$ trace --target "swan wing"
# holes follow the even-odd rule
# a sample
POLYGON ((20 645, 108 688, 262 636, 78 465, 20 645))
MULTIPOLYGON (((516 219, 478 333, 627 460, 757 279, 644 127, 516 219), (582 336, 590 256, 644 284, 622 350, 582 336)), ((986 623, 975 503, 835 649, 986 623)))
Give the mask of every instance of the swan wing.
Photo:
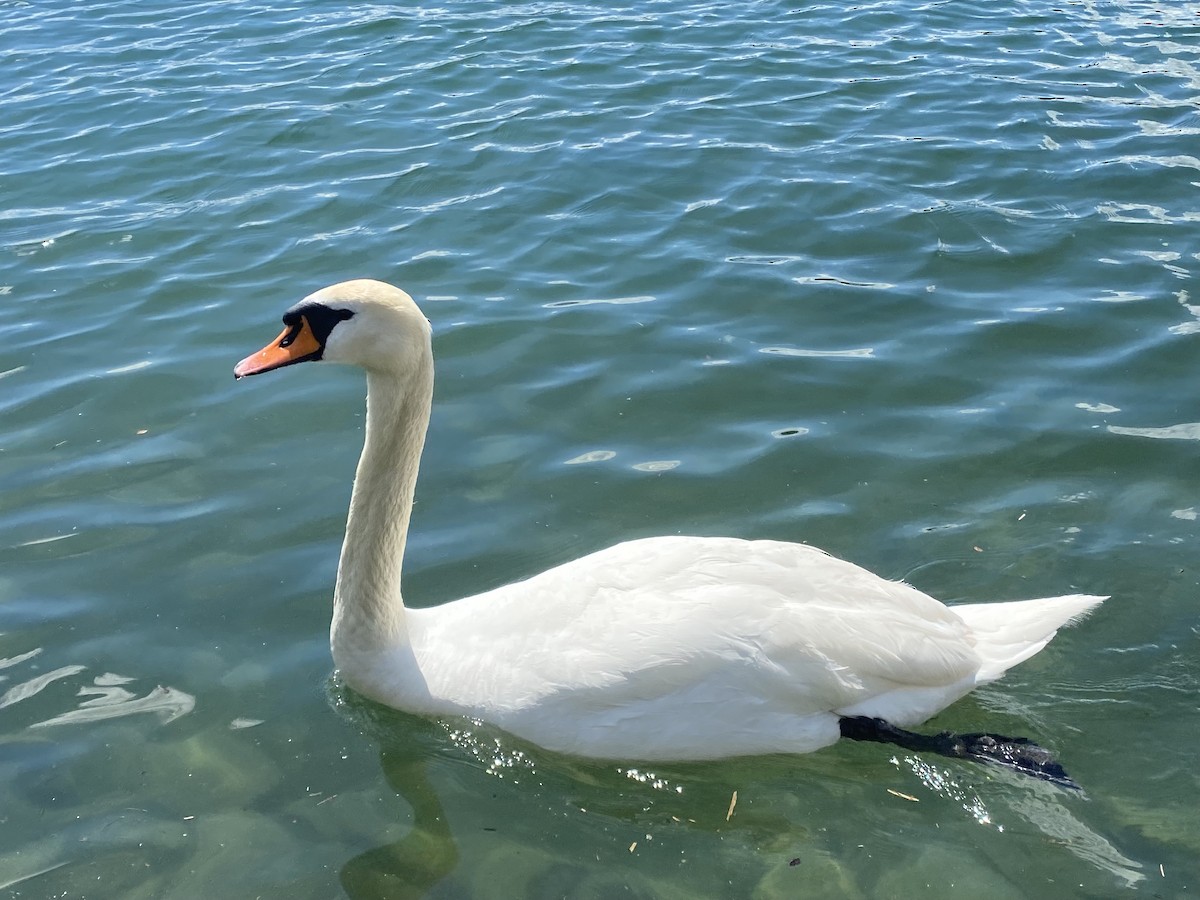
POLYGON ((888 581, 806 545, 732 539, 667 537, 623 543, 547 571, 528 580, 423 612, 414 624, 421 669, 434 692, 493 721, 519 709, 558 707, 576 714, 627 709, 669 698, 676 709, 685 698, 696 711, 736 703, 798 716, 835 711, 902 688, 945 690, 972 678, 980 663, 968 628, 949 608, 906 584, 888 581))

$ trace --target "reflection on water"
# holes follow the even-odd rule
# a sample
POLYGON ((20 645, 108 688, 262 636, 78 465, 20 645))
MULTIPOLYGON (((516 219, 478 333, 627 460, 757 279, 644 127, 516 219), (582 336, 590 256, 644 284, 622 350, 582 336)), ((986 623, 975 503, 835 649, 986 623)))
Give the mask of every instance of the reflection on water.
POLYGON ((1107 426, 1107 430, 1114 434, 1157 439, 1186 440, 1200 440, 1200 423, 1183 423, 1162 427, 1131 427, 1111 425, 1107 426))
POLYGON ((444 809, 426 774, 428 760, 423 753, 414 753, 412 746, 399 745, 380 751, 380 766, 387 783, 412 809, 412 821, 408 833, 400 840, 365 852, 347 862, 340 874, 341 884, 347 895, 355 900, 406 900, 424 897, 430 888, 452 872, 459 863, 459 852, 444 809))
POLYGON ((1132 887, 1146 878, 1143 865, 1130 859, 1122 853, 1107 839, 1074 815, 1061 795, 1049 792, 1040 786, 1032 786, 1009 800, 1013 810, 1049 837, 1056 845, 1064 847, 1071 853, 1103 870, 1112 874, 1117 884, 1126 888, 1132 887))
MULTIPOLYGON (((195 697, 174 687, 158 685, 141 697, 124 686, 133 683, 136 679, 112 673, 105 673, 94 677, 91 684, 78 688, 77 696, 87 698, 79 702, 77 708, 60 713, 50 718, 29 724, 28 728, 42 728, 61 725, 90 723, 143 713, 155 714, 163 725, 191 712, 195 705, 195 697)), ((85 670, 86 666, 73 663, 31 677, 8 688, 0 697, 0 710, 36 696, 55 682, 72 677, 85 670)), ((0 661, 0 670, 34 658, 42 652, 42 648, 35 649, 0 661)))
MULTIPOLYGON (((1082 859, 1111 874, 1125 887, 1132 886, 1145 879, 1142 864, 1128 858, 1109 841, 1075 816, 1068 806, 1082 796, 1037 780, 1023 777, 1015 773, 999 772, 993 776, 997 782, 1011 782, 1011 790, 1004 793, 999 802, 1025 822, 1034 826, 1060 846, 1082 859)), ((1007 826, 996 818, 976 789, 963 787, 951 771, 915 756, 906 756, 903 762, 929 791, 949 798, 958 803, 978 824, 995 828, 999 833, 1020 826, 1019 821, 1007 826)))
POLYGON ((164 725, 192 711, 195 705, 194 697, 175 688, 159 685, 142 697, 121 686, 135 680, 110 673, 94 677, 93 685, 80 688, 78 696, 93 698, 81 701, 78 708, 34 724, 29 727, 42 727, 93 722, 141 713, 154 713, 164 725))
POLYGON ((495 886, 482 871, 503 871, 509 889, 524 897, 539 895, 549 876, 563 896, 604 897, 617 888, 610 865, 644 858, 656 871, 623 865, 622 888, 649 896, 731 896, 707 881, 739 860, 735 895, 760 898, 826 896, 866 897, 891 896, 948 875, 959 887, 988 886, 988 897, 1016 897, 996 868, 1014 850, 1041 848, 1047 873, 1061 868, 1063 854, 1092 867, 1112 889, 1133 887, 1146 879, 1145 866, 1122 852, 1087 820, 1094 809, 1084 795, 1009 772, 965 764, 944 766, 908 753, 889 762, 912 779, 889 780, 879 758, 864 776, 877 784, 867 791, 893 807, 888 835, 862 831, 845 814, 846 801, 860 792, 849 783, 863 781, 862 761, 874 752, 850 748, 857 762, 829 753, 649 769, 556 757, 482 723, 464 720, 428 721, 380 707, 335 684, 329 695, 335 706, 384 746, 378 761, 388 784, 411 812, 403 837, 354 856, 341 870, 342 886, 351 897, 489 897, 495 886), (569 822, 592 838, 582 845, 551 838, 569 822), (901 861, 881 845, 894 841, 923 849, 901 861), (464 788, 476 800, 445 802, 464 788), (923 832, 937 836, 937 847, 924 847, 923 832), (494 813, 498 801, 510 812, 502 818, 494 813), (966 823, 984 827, 975 839, 966 823), (760 794, 763 784, 776 785, 769 796, 760 794), (845 848, 858 846, 858 861, 845 848))

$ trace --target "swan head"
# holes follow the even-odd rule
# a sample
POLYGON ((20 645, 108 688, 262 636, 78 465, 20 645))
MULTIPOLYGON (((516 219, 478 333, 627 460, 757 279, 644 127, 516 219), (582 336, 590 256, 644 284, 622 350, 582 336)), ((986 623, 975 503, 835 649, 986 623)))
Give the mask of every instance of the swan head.
POLYGON ((284 330, 267 346, 239 362, 234 370, 235 378, 251 376, 301 362, 322 361, 356 365, 369 371, 401 376, 413 375, 430 364, 430 325, 410 296, 398 288, 380 281, 360 279, 332 285, 307 296, 283 313, 284 330))

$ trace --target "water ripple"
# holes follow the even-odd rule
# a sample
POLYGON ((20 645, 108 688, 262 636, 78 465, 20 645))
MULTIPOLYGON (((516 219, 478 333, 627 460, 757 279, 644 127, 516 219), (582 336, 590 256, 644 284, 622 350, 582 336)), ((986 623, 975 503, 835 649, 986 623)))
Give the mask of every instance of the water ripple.
MULTIPOLYGON (((362 419, 360 379, 307 367, 235 389, 228 365, 262 342, 285 307, 318 285, 363 274, 401 282, 419 299, 435 327, 439 385, 409 556, 414 595, 436 603, 633 535, 694 530, 813 541, 886 573, 915 572, 941 595, 1018 596, 1088 584, 1115 599, 1053 659, 1090 683, 1088 640, 1131 647, 1128 664, 1151 670, 1193 635, 1188 577, 1197 503, 1187 442, 1197 437, 1190 397, 1200 310, 1195 303, 1200 33, 1193 6, 1145 1, 1010 4, 1001 16, 984 0, 848 5, 669 0, 646 3, 533 2, 428 6, 57 1, 0 4, 5 199, 0 288, 0 518, 4 630, 24 641, 0 661, 5 716, 21 717, 5 815, 43 851, 78 816, 114 806, 108 778, 126 757, 160 765, 152 787, 132 776, 128 802, 185 805, 173 761, 213 759, 214 772, 260 771, 220 801, 262 825, 294 820, 306 784, 332 775, 323 755, 334 738, 312 686, 329 670, 323 629, 362 419), (129 735, 192 711, 194 693, 213 711, 156 742, 61 726, 131 715, 129 735)), ((1037 841, 954 849, 970 867, 994 852, 1026 893, 1069 880, 1094 897, 1131 883, 1133 852, 1108 842, 1113 833, 1184 872, 1197 853, 1181 792, 1137 779, 1156 765, 1186 773, 1191 743, 1156 740, 1153 762, 1140 735, 1196 730, 1195 707, 1129 676, 1102 689, 1140 704, 1139 738, 1067 691, 1055 699, 1066 757, 1085 758, 1101 732, 1127 752, 1093 767, 1114 801, 1064 826, 1058 808, 1027 811, 1037 841)), ((868 833, 880 871, 831 849, 848 894, 899 895, 942 889, 908 852, 917 840, 950 853, 955 838, 915 813, 900 835, 851 787, 825 810, 793 806, 758 772, 747 774, 737 819, 759 807, 789 821, 763 831, 804 842, 839 821, 851 849, 868 833)), ((281 883, 330 873, 381 830, 377 770, 339 761, 335 779, 362 785, 344 820, 315 819, 279 838, 288 874, 245 890, 278 895, 281 883)), ((709 869, 693 833, 675 891, 690 896, 795 893, 757 883, 760 848, 709 869)), ((130 883, 124 894, 211 896, 228 887, 227 856, 216 850, 141 872, 212 872, 212 881, 130 883)), ((596 851, 596 836, 510 798, 483 805, 569 845, 571 860, 596 851)), ((81 894, 84 876, 117 877, 130 857, 61 868, 42 852, 38 892, 81 894)), ((990 794, 925 785, 977 821, 1005 807, 990 794)), ((468 776, 453 773, 450 812, 480 808, 468 776)), ((534 777, 480 744, 488 768, 534 777)), ((488 854, 463 829, 464 859, 488 854)))

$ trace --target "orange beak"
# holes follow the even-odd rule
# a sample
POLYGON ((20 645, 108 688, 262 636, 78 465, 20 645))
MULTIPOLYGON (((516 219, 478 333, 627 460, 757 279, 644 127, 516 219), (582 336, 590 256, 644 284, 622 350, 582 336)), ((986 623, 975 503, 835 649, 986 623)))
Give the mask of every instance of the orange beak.
POLYGON ((236 379, 258 374, 310 359, 321 352, 323 348, 312 332, 306 317, 301 316, 298 324, 288 327, 273 341, 261 350, 243 359, 235 366, 234 373, 236 379))

